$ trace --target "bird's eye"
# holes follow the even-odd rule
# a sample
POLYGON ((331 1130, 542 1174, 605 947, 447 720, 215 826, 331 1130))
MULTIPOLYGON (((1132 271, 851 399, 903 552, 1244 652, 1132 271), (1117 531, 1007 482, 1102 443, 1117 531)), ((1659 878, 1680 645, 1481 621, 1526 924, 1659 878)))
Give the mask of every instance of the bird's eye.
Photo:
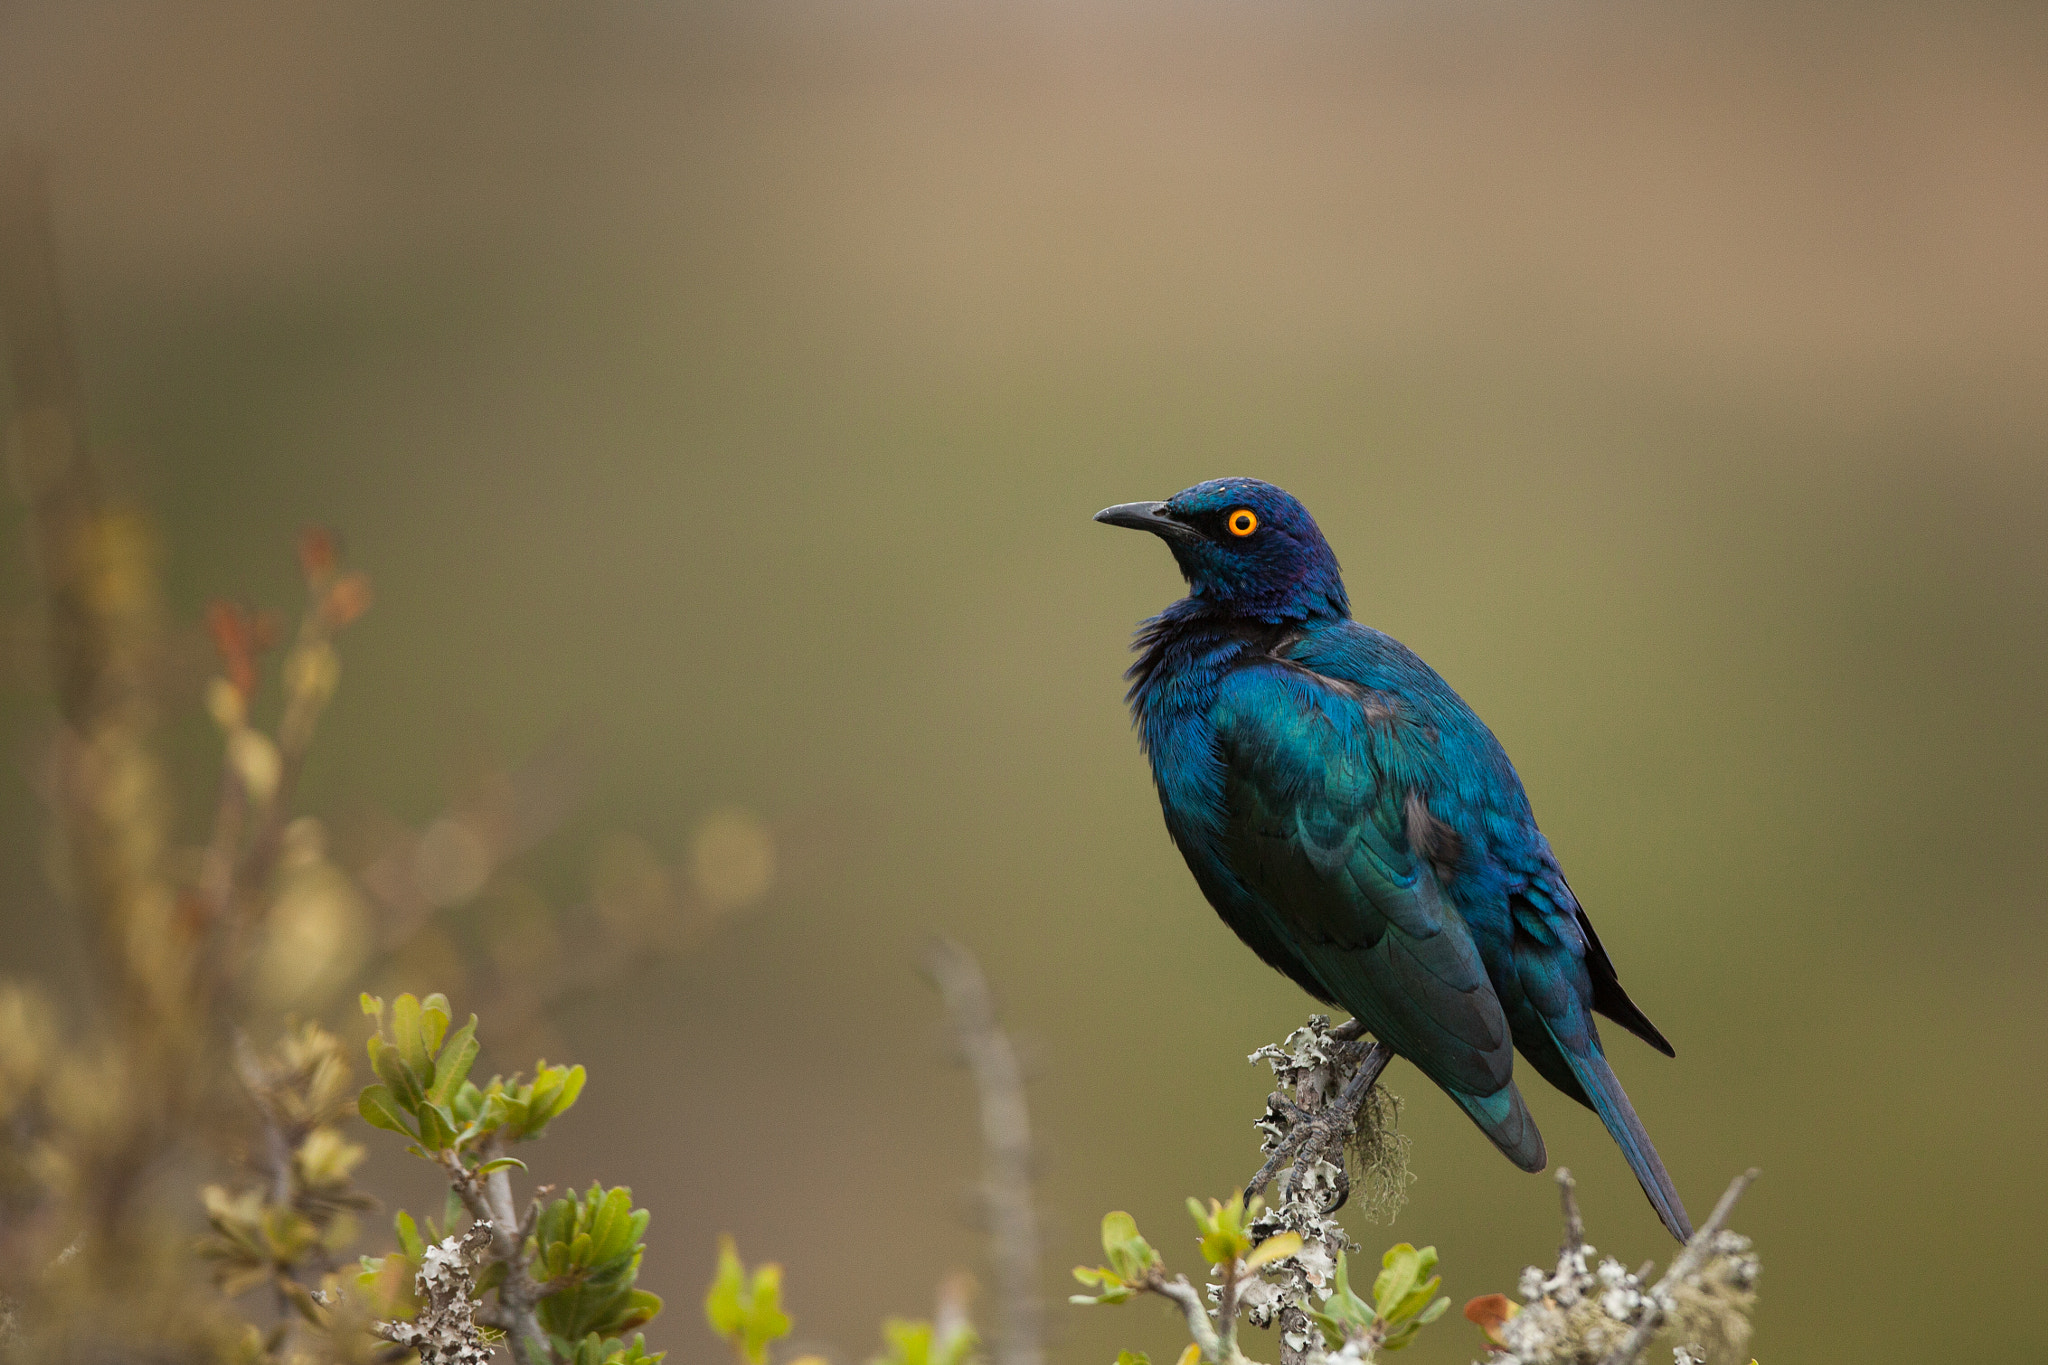
POLYGON ((1240 538, 1249 536, 1257 529, 1258 519, 1250 509, 1240 508, 1230 514, 1226 521, 1226 527, 1232 535, 1240 538))

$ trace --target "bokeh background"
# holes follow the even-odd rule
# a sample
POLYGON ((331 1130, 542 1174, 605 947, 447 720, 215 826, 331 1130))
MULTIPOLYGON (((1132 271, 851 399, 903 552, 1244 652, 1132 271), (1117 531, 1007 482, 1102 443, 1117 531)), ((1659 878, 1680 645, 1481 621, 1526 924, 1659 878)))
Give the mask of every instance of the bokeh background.
MULTIPOLYGON (((586 1098, 537 1153, 543 1178, 627 1182, 656 1215, 644 1283, 672 1301, 653 1334, 685 1360, 717 1350, 694 1311, 721 1230, 786 1265, 800 1343, 858 1360, 883 1313, 922 1313, 949 1268, 979 1266, 972 1097, 912 963, 935 929, 977 949, 1033 1059, 1051 1296, 1118 1206, 1185 1262, 1181 1201, 1245 1178, 1266 1078, 1241 1058, 1300 1022, 1308 1003, 1239 947, 1203 904, 1166 838, 1119 700, 1128 629, 1179 589, 1162 549, 1089 523, 1094 509, 1231 472, 1272 478, 1305 498, 1344 560, 1360 615, 1420 649, 1496 727, 1633 994, 1677 1043, 1676 1063, 1620 1037, 1616 1062, 1696 1213, 1746 1164, 1766 1172, 1737 1219, 1765 1255, 1759 1359, 1947 1361, 2024 1355, 2048 1269, 2043 882, 2048 784, 2048 13, 2028 5, 1780 5, 633 3, 435 5, 0 3, 0 130, 50 149, 67 286, 101 446, 158 519, 172 607, 189 623, 214 596, 291 606, 296 528, 330 523, 378 585, 307 779, 309 810, 422 828, 493 767, 578 755, 569 815, 465 897, 394 984, 464 996, 464 932, 680 871, 739 839, 739 909, 559 1000, 533 1030, 594 1072, 586 1098)), ((1435 1242, 1453 1300, 1504 1289, 1557 1239, 1552 1188, 1513 1170, 1409 1068, 1395 1066, 1419 1178, 1397 1223, 1359 1236, 1435 1242)), ((77 954, 46 887, 31 754, 48 702, 24 664, 0 713, 17 761, 0 789, 0 866, 11 970, 63 981, 77 954)), ((1547 1091, 1531 1095, 1555 1159, 1577 1170, 1595 1242, 1633 1264, 1668 1248, 1593 1118, 1547 1091)), ((1059 1361, 1178 1347, 1173 1324, 1146 1308, 1052 1311, 1059 1361)), ((195 693, 179 742, 201 831, 210 738, 195 693)), ((1455 1317, 1424 1334, 1416 1365, 1475 1358, 1479 1336, 1455 1317)), ((370 1182, 431 1208, 431 1173, 393 1158, 370 1182)), ((5 556, 7 610, 20 619, 33 593, 21 553, 5 556)))

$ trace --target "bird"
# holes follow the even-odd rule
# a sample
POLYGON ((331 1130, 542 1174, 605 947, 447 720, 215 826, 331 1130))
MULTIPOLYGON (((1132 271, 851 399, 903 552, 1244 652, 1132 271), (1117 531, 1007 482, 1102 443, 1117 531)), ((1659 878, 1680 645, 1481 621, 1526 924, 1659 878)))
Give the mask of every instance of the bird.
POLYGON ((1669 1232, 1684 1243, 1694 1231, 1675 1186, 1606 1056, 1594 1016, 1602 1015, 1669 1057, 1674 1048, 1619 984, 1614 966, 1536 822, 1521 779, 1492 731, 1436 671, 1392 636, 1354 620, 1336 555, 1304 505, 1278 486, 1248 477, 1200 482, 1164 500, 1108 506, 1094 520, 1163 538, 1189 585, 1188 594, 1137 628, 1127 699, 1171 837, 1211 906, 1250 949, 1317 999, 1341 1008, 1450 1096, 1513 1164, 1531 1173, 1546 1167, 1546 1146, 1513 1076, 1516 1052, 1550 1084, 1596 1112, 1669 1232))

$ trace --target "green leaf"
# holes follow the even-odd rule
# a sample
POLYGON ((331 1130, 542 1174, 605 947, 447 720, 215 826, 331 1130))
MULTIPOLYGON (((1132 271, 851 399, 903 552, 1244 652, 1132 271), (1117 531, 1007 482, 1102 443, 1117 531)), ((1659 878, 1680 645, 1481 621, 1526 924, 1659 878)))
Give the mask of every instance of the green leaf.
POLYGON ((1297 1254, 1301 1249, 1303 1242, 1299 1234, 1291 1231, 1280 1233, 1266 1239, 1244 1259, 1243 1269, 1253 1270, 1297 1254))
POLYGON ((980 1341, 972 1327, 962 1324, 940 1338, 932 1321, 893 1319, 885 1320, 882 1328, 886 1347, 882 1355, 874 1358, 868 1365, 962 1365, 980 1341))
POLYGON ((742 1350, 753 1365, 765 1365, 768 1345, 791 1332, 793 1321, 780 1307, 781 1267, 771 1262, 756 1270, 751 1287, 751 1299, 742 1330, 742 1350))
POLYGON ((431 1059, 426 1048, 422 1030, 421 1009, 418 1001, 411 993, 401 993, 394 1002, 392 1012, 392 1042, 401 1061, 416 1076, 431 1076, 431 1059))
POLYGON ((414 1131, 387 1086, 373 1083, 359 1094, 358 1109, 360 1116, 372 1126, 396 1132, 409 1137, 415 1136, 414 1131))
POLYGON ((1115 1365, 1150 1365, 1149 1355, 1142 1351, 1119 1350, 1115 1365))
POLYGON ((418 1263, 424 1256, 425 1244, 419 1235, 415 1221, 408 1212, 401 1210, 395 1216, 394 1223, 396 1234, 407 1258, 411 1262, 418 1263))
POLYGON ((1136 1291, 1127 1286, 1110 1289, 1099 1295, 1069 1295, 1069 1303, 1078 1306, 1112 1306, 1126 1302, 1134 1296, 1136 1291))
POLYGON ((1248 1228, 1262 1206, 1263 1201, 1255 1198, 1248 1207, 1240 1190, 1226 1203, 1212 1199, 1206 1212, 1197 1200, 1189 1198, 1188 1205, 1198 1227, 1202 1254, 1209 1263, 1218 1264, 1242 1258, 1252 1250, 1248 1228))
POLYGON ((480 1176, 489 1174, 498 1170, 514 1168, 524 1171, 528 1169, 523 1161, 515 1157, 503 1156, 486 1161, 475 1168, 475 1173, 480 1176))
POLYGON ((389 1088, 396 1100, 407 1110, 415 1108, 424 1098, 424 1093, 414 1072, 405 1063, 397 1048, 379 1035, 373 1035, 368 1041, 368 1049, 373 1071, 389 1088))
POLYGON ((657 1365, 665 1356, 666 1352, 648 1353, 645 1348, 644 1335, 636 1334, 634 1341, 629 1343, 617 1340, 608 1340, 603 1343, 604 1354, 598 1365, 657 1365))
POLYGON ((1412 1245, 1404 1242, 1389 1249, 1383 1256, 1381 1273, 1376 1277, 1373 1288, 1373 1299, 1380 1316, 1391 1317, 1393 1309, 1412 1292, 1424 1273, 1422 1256, 1412 1245))
POLYGON ((927 1321, 890 1318, 883 1322, 882 1332, 886 1345, 884 1353, 871 1361, 869 1365, 931 1365, 933 1326, 927 1321))
MULTIPOLYGON (((593 1331, 607 1339, 650 1320, 663 1307, 659 1297, 634 1287, 645 1249, 634 1234, 648 1226, 647 1211, 631 1209, 630 1189, 608 1190, 594 1182, 587 1191, 554 1200, 542 1209, 527 1249, 556 1288, 537 1304, 541 1323, 551 1336, 565 1343, 579 1340, 593 1331), (603 1243, 593 1233, 608 1208, 611 1212, 603 1243)), ((718 1272, 705 1298, 707 1320, 736 1347, 742 1345, 756 1313, 756 1294, 728 1241, 722 1247, 718 1272)))
POLYGON ((373 996, 367 992, 363 992, 359 998, 359 1004, 364 1015, 378 1019, 381 1032, 382 1015, 384 1010, 384 1001, 379 997, 373 996))
POLYGON ((722 1337, 733 1338, 739 1334, 745 1309, 746 1281, 744 1267, 737 1254, 735 1244, 729 1235, 720 1238, 719 1259, 712 1283, 708 1288, 704 1304, 707 1320, 713 1331, 722 1337))
POLYGON ((658 1315, 664 1306, 663 1299, 650 1291, 634 1288, 627 1293, 625 1310, 620 1315, 615 1330, 624 1331, 643 1325, 658 1315))
POLYGON ((613 1231, 624 1232, 630 1227, 629 1216, 631 1211, 630 1190, 621 1187, 613 1190, 597 1205, 589 1232, 591 1264, 602 1264, 623 1253, 626 1247, 612 1245, 613 1231))
POLYGON ((966 1365, 980 1343, 979 1335, 972 1326, 962 1321, 953 1326, 946 1335, 939 1337, 935 1342, 933 1365, 966 1365))
POLYGON ((519 1098, 526 1107, 529 1125, 538 1122, 543 1122, 547 1106, 567 1078, 563 1069, 541 1064, 530 1087, 523 1087, 519 1098))
POLYGON ((1381 1315, 1392 1321, 1398 1321, 1414 1318, 1428 1307, 1441 1284, 1441 1276, 1434 1276, 1415 1288, 1397 1306, 1381 1315))
POLYGON ((537 1240, 544 1246, 565 1242, 573 1227, 576 1206, 574 1199, 565 1197, 554 1200, 546 1207, 537 1223, 536 1234, 537 1240))
POLYGON ((1094 1296, 1077 1294, 1069 1296, 1069 1303, 1078 1306, 1113 1306, 1129 1301, 1137 1291, 1128 1287, 1116 1287, 1094 1296))
POLYGON ((435 1063, 432 1082, 428 1090, 428 1098, 435 1104, 450 1105, 461 1087, 465 1084, 468 1073, 478 1054, 479 1046, 476 1041, 477 1016, 472 1014, 466 1024, 449 1039, 447 1047, 440 1050, 435 1063))
POLYGON ((585 1068, 579 1064, 570 1068, 559 1091, 549 1107, 544 1120, 550 1120, 565 1112, 575 1103, 584 1087, 587 1077, 585 1068))
POLYGON ((443 993, 434 992, 421 1002, 421 1018, 422 1040, 429 1058, 439 1050, 452 1016, 448 999, 443 993))
POLYGON ((1333 1349, 1341 1347, 1347 1337, 1368 1331, 1376 1320, 1375 1310, 1354 1292, 1348 1280, 1348 1259, 1346 1253, 1339 1251, 1332 1291, 1320 1310, 1310 1309, 1309 1314, 1323 1329, 1328 1345, 1333 1349))
POLYGON ((443 1107, 430 1104, 423 1099, 415 1111, 420 1122, 420 1137, 423 1144, 433 1151, 441 1151, 454 1146, 455 1128, 452 1115, 443 1107))
POLYGON ((1102 1246, 1108 1259, 1122 1281, 1133 1282, 1142 1280, 1150 1268, 1158 1263, 1157 1253, 1139 1233, 1134 1219, 1124 1211, 1112 1211, 1104 1216, 1101 1227, 1102 1246))

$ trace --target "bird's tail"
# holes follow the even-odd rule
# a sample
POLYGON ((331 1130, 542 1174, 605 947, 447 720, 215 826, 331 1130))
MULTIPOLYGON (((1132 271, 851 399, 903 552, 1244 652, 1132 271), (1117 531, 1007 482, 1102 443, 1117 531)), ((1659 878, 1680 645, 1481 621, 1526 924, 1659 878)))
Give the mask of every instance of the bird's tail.
POLYGON ((1540 1172, 1548 1162, 1544 1141, 1515 1084, 1511 1079, 1503 1089, 1483 1097, 1469 1094, 1449 1086, 1444 1087, 1494 1144, 1523 1171, 1540 1172))
POLYGON ((1564 1045, 1555 1028, 1545 1023, 1550 1035, 1588 1096, 1593 1107, 1624 1156, 1667 1230, 1682 1243, 1691 1241, 1694 1229, 1680 1198, 1656 1150, 1619 1081, 1596 1043, 1584 1053, 1564 1045))

